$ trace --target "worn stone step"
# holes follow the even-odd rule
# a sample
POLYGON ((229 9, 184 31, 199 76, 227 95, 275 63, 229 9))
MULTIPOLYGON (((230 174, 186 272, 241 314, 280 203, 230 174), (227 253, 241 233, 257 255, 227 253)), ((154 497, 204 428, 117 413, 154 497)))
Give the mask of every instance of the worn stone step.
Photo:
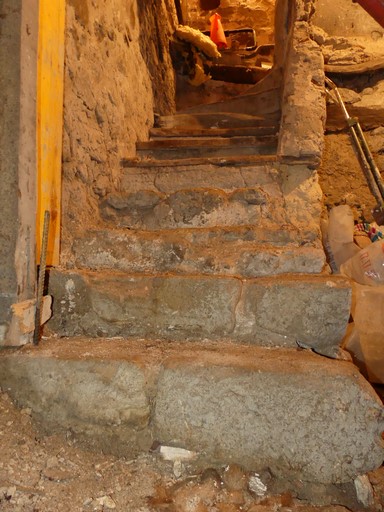
POLYGON ((349 320, 351 293, 349 282, 342 278, 325 275, 283 275, 253 279, 242 279, 238 277, 193 275, 187 276, 168 274, 142 275, 108 271, 64 270, 56 268, 50 271, 49 289, 54 299, 53 315, 50 323, 51 329, 61 336, 85 335, 90 336, 115 336, 171 339, 183 341, 207 339, 223 339, 269 346, 289 346, 308 345, 324 355, 335 356, 349 320))
POLYGON ((250 136, 244 137, 235 137, 229 138, 221 137, 199 138, 171 138, 164 140, 152 140, 144 142, 138 142, 136 145, 137 156, 143 158, 163 160, 215 157, 225 158, 228 157, 260 155, 275 155, 277 152, 277 136, 271 136, 257 137, 250 136))
POLYGON ((198 188, 178 190, 172 193, 166 193, 144 189, 134 192, 110 193, 100 204, 101 217, 113 226, 133 229, 150 230, 173 229, 187 227, 204 227, 258 225, 264 227, 273 227, 289 225, 289 219, 282 205, 283 201, 282 194, 277 184, 267 192, 261 187, 239 189, 229 192, 217 189, 207 188, 198 188))
MULTIPOLYGON (((182 167, 211 166, 217 168, 230 166, 239 168, 244 166, 248 166, 252 165, 257 166, 272 164, 276 163, 278 159, 276 154, 271 155, 247 155, 239 156, 239 155, 223 157, 224 156, 197 157, 186 159, 185 158, 179 159, 167 159, 158 160, 136 157, 123 158, 119 161, 122 168, 132 167, 139 168, 161 168, 174 166, 175 168, 182 167)), ((297 162, 302 163, 303 159, 297 162)))
POLYGON ((279 129, 278 125, 271 124, 266 126, 258 126, 235 128, 197 128, 185 126, 174 128, 154 128, 150 129, 149 134, 152 139, 166 138, 175 137, 173 138, 184 137, 203 137, 207 138, 214 137, 225 137, 254 136, 256 137, 268 135, 275 135, 279 129))
POLYGON ((273 231, 248 228, 249 229, 185 229, 167 230, 158 232, 127 230, 96 230, 88 231, 81 237, 77 237, 72 247, 72 261, 75 268, 92 269, 112 269, 132 273, 147 273, 151 274, 169 272, 178 274, 235 275, 243 277, 258 277, 288 273, 321 273, 325 264, 325 256, 320 241, 293 239, 299 235, 295 232, 273 231), (260 239, 264 234, 264 241, 260 239))
POLYGON ((304 350, 288 349, 270 349, 210 342, 185 344, 134 340, 88 339, 43 340, 38 347, 29 346, 17 351, 0 351, 0 385, 22 407, 31 409, 33 417, 49 432, 70 431, 103 451, 131 457, 149 449, 153 442, 184 448, 197 452, 197 464, 208 466, 236 462, 250 470, 260 473, 268 469, 275 477, 290 481, 336 484, 352 482, 355 477, 380 466, 384 456, 381 436, 384 416, 380 400, 352 363, 327 359, 304 350))

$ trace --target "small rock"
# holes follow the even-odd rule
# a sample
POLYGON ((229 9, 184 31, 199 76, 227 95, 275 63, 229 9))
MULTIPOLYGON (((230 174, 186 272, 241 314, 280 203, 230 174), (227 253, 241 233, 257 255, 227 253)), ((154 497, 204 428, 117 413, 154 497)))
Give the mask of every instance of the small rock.
POLYGON ((183 473, 184 470, 182 462, 180 459, 178 459, 174 461, 173 467, 173 471, 174 475, 177 479, 180 478, 183 473))
POLYGON ((190 460, 196 458, 196 453, 182 448, 169 446, 160 446, 159 452, 164 460, 170 460, 174 461, 179 460, 190 460))
POLYGON ((31 416, 32 412, 31 408, 27 408, 29 407, 21 409, 20 413, 23 415, 26 415, 31 416))
POLYGON ((56 456, 53 456, 48 458, 46 464, 46 468, 53 468, 58 466, 58 460, 56 456))
POLYGON ((353 104, 359 101, 360 101, 361 97, 359 94, 354 91, 350 89, 342 88, 338 88, 341 96, 345 104, 353 104))
POLYGON ((373 503, 374 499, 374 495, 372 486, 367 475, 359 475, 354 481, 356 492, 356 496, 358 501, 365 507, 370 507, 373 503))
POLYGON ((12 486, 6 489, 5 495, 6 499, 10 500, 16 493, 17 489, 16 486, 12 486))
POLYGON ((107 508, 108 509, 114 509, 116 508, 116 504, 111 497, 106 495, 96 499, 97 503, 102 506, 107 508))
POLYGON ((320 45, 322 45, 326 42, 328 35, 324 30, 317 26, 312 26, 312 37, 315 42, 320 45))
POLYGON ((245 489, 247 485, 247 479, 245 471, 239 465, 235 464, 230 464, 225 468, 222 479, 225 486, 229 491, 236 491, 245 489))
POLYGON ((250 477, 249 480, 248 487, 250 491, 256 495, 261 497, 264 496, 267 490, 267 486, 262 482, 258 474, 256 473, 250 477))
POLYGON ((218 489, 221 488, 222 483, 221 478, 218 472, 215 468, 208 468, 206 469, 205 469, 200 478, 201 483, 202 482, 209 481, 213 483, 218 489))

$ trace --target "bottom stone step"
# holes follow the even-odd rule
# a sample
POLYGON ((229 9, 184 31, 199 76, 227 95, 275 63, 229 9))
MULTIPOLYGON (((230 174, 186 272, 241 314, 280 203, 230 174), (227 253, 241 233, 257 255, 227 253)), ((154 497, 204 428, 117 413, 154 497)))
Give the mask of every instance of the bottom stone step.
POLYGON ((254 471, 270 470, 276 477, 327 484, 349 482, 357 476, 380 466, 384 456, 383 444, 380 435, 384 427, 384 415, 380 400, 352 363, 327 359, 305 350, 287 349, 272 349, 207 342, 185 346, 175 343, 115 340, 66 339, 44 341, 38 346, 0 352, 0 385, 21 407, 31 407, 33 416, 49 431, 69 430, 107 451, 129 456, 148 450, 154 441, 195 451, 200 459, 211 464, 236 462, 254 471))
POLYGON ((231 276, 179 275, 170 274, 150 275, 128 274, 122 272, 51 269, 48 289, 53 297, 53 316, 49 323, 52 330, 62 336, 84 335, 94 337, 116 336, 169 339, 186 342, 207 339, 225 339, 242 343, 270 346, 292 346, 305 345, 324 355, 335 356, 345 332, 350 314, 351 289, 348 281, 343 278, 325 275, 283 275, 252 279, 243 279, 231 276))

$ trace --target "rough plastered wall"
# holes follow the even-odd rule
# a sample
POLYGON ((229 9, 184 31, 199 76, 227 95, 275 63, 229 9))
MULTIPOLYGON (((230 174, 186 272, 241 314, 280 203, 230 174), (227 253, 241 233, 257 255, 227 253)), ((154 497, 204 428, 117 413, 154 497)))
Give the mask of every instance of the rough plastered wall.
POLYGON ((328 35, 337 36, 369 36, 374 38, 383 37, 384 29, 359 5, 348 0, 316 0, 315 5, 316 11, 312 20, 313 24, 322 28, 328 35))
POLYGON ((246 28, 250 27, 256 30, 258 44, 265 44, 274 42, 274 22, 275 0, 221 0, 220 6, 216 9, 211 11, 202 10, 200 6, 200 0, 185 0, 183 4, 185 13, 185 23, 201 30, 209 30, 210 25, 209 18, 215 12, 219 13, 222 17, 222 23, 225 29, 246 28))
POLYGON ((121 157, 134 156, 136 140, 148 140, 148 130, 153 124, 154 112, 165 114, 174 111, 175 92, 174 75, 168 49, 168 40, 176 25, 176 15, 172 0, 67 0, 63 154, 63 179, 62 258, 64 262, 69 240, 76 235, 76 231, 97 222, 97 200, 114 187, 119 179, 121 157))

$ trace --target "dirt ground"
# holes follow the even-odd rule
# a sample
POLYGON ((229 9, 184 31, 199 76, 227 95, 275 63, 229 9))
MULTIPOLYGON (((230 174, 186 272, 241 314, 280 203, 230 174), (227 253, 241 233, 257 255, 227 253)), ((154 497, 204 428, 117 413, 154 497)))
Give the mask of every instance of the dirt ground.
MULTIPOLYGON (((333 499, 335 505, 324 507, 310 506, 308 502, 296 500, 289 492, 273 496, 267 491, 263 496, 257 496, 258 490, 251 483, 251 476, 235 465, 226 468, 208 469, 197 474, 180 464, 162 460, 157 452, 145 454, 134 460, 130 460, 92 452, 79 445, 69 431, 66 436, 55 435, 49 436, 42 434, 32 420, 30 410, 17 408, 6 393, 0 392, 0 431, 1 447, 0 470, 0 511, 36 512, 83 511, 106 511, 110 510, 134 512, 164 511, 169 512, 263 512, 275 511, 296 512, 342 512, 350 509, 337 505, 337 500, 333 499)), ((384 467, 369 475, 374 492, 374 503, 369 510, 377 512, 384 510, 384 467)), ((365 510, 362 505, 354 504, 353 510, 365 510)))

